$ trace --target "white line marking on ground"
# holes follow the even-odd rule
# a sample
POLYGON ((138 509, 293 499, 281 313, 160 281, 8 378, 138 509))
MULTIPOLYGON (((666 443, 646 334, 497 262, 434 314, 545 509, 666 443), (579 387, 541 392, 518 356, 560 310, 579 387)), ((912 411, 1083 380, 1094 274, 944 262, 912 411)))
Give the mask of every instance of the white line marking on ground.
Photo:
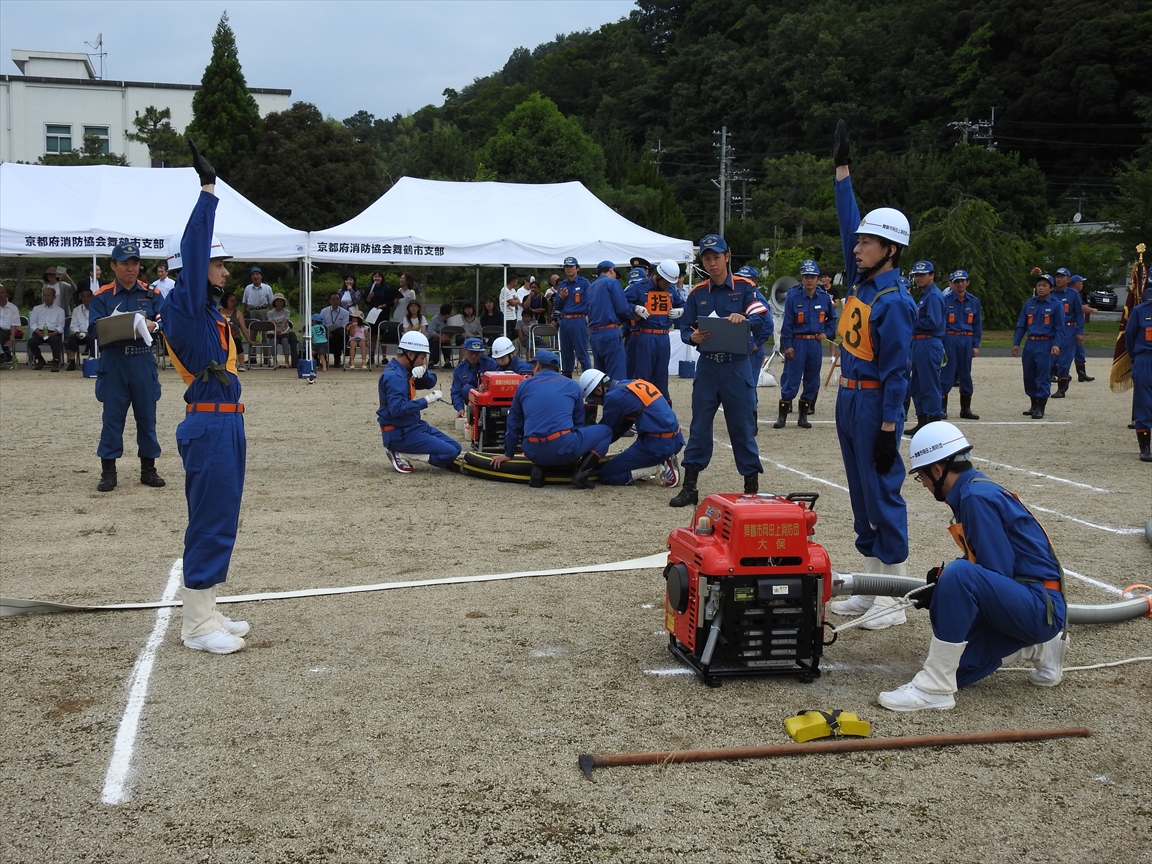
MULTIPOLYGON (((815 476, 772 460, 766 460, 762 457, 759 458, 762 464, 766 462, 782 470, 794 473, 814 482, 821 483, 848 492, 847 487, 838 484, 815 476)), ((731 450, 732 446, 726 442, 720 441, 719 443, 731 450)))
MULTIPOLYGON (((116 737, 113 751, 106 774, 101 800, 103 804, 118 805, 128 801, 126 785, 130 770, 135 740, 147 693, 150 676, 157 652, 166 634, 172 611, 171 606, 158 609, 154 628, 138 658, 129 679, 130 689, 126 706, 116 737)), ((172 565, 162 598, 162 603, 173 600, 183 580, 182 559, 177 559, 172 565)))
POLYGON ((1141 534, 1145 533, 1143 528, 1115 528, 1090 522, 1036 505, 1031 505, 1030 509, 1046 513, 1100 530, 1120 535, 1141 534))
POLYGON ((970 456, 970 460, 989 464, 998 467, 1021 472, 1051 480, 1064 483, 1088 490, 1105 493, 1109 493, 1113 490, 1093 486, 1064 478, 1046 474, 1028 469, 1021 468, 979 457, 970 456))
POLYGON ((1066 576, 1071 576, 1084 582, 1116 595, 1124 596, 1123 591, 1116 587, 1080 573, 1064 568, 1064 572, 1066 576))

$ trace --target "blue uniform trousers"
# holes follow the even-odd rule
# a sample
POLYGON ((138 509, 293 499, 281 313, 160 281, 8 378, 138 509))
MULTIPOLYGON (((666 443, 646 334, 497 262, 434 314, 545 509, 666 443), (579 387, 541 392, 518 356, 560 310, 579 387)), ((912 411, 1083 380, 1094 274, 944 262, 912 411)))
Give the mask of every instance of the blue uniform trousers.
POLYGON ((1135 355, 1132 366, 1133 394, 1133 417, 1137 431, 1147 431, 1152 430, 1152 353, 1145 352, 1135 355))
POLYGON ((446 468, 454 462, 461 452, 461 445, 443 432, 424 421, 409 426, 399 427, 382 433, 383 446, 395 453, 428 454, 430 465, 441 468, 446 468))
POLYGON ((689 439, 683 462, 685 468, 701 471, 708 467, 713 453, 713 423, 717 411, 722 405, 738 471, 743 477, 763 472, 756 443, 755 392, 749 381, 748 369, 749 357, 739 356, 729 362, 717 362, 702 353, 698 359, 692 393, 692 416, 689 439))
POLYGON ((1037 340, 1028 338, 1023 348, 1023 377, 1025 393, 1030 397, 1048 399, 1051 392, 1051 372, 1054 358, 1051 353, 1053 340, 1037 340))
POLYGON ((525 456, 536 465, 545 466, 562 466, 574 463, 590 452, 594 451, 601 456, 607 453, 612 441, 612 430, 605 426, 598 424, 573 430, 551 441, 531 442, 526 436, 521 443, 525 456))
POLYGON ((1021 649, 1048 641, 1056 636, 1065 624, 1066 608, 1063 596, 1058 591, 1049 591, 1037 583, 1023 583, 960 558, 946 565, 934 590, 930 610, 933 633, 940 640, 953 643, 969 642, 962 655, 957 673, 957 685, 962 687, 984 678, 1000 667, 1002 659, 1021 649), (1052 599, 1054 621, 1048 625, 1046 595, 1052 599))
POLYGON ((123 434, 128 409, 131 404, 137 430, 138 455, 142 458, 158 458, 161 450, 156 433, 156 404, 161 394, 155 358, 150 348, 128 356, 113 349, 100 353, 95 392, 96 398, 103 403, 103 422, 97 454, 100 459, 117 459, 123 455, 123 434))
POLYGON ((1070 371, 1076 348, 1076 328, 1065 326, 1061 342, 1059 343, 1061 353, 1053 359, 1053 371, 1058 379, 1070 378, 1070 371))
POLYGON ((958 385, 960 394, 973 394, 973 386, 971 374, 974 336, 970 335, 957 336, 945 333, 943 344, 948 363, 940 370, 940 387, 942 395, 947 395, 953 387, 958 385))
POLYGON ((630 380, 637 377, 636 371, 637 353, 639 346, 637 339, 637 334, 635 330, 624 340, 626 360, 626 378, 630 380))
POLYGON ((932 337, 920 339, 914 339, 911 348, 911 370, 909 391, 915 405, 916 413, 936 417, 943 416, 940 381, 940 366, 944 351, 942 340, 932 337))
POLYGON ((1086 354, 1083 344, 1075 344, 1075 350, 1074 355, 1075 363, 1079 366, 1086 364, 1086 354))
MULTIPOLYGON (((906 561, 908 554, 907 505, 899 492, 906 474, 902 457, 898 454, 891 469, 886 474, 878 474, 875 463, 875 444, 882 422, 882 398, 880 389, 852 389, 840 387, 836 404, 836 425, 847 479, 856 535, 856 547, 865 557, 875 557, 887 565, 906 561)), ((895 437, 900 440, 904 424, 902 419, 896 423, 895 437)))
POLYGON ((226 580, 237 531, 245 475, 246 440, 242 413, 189 413, 176 429, 176 437, 186 476, 185 487, 189 518, 184 540, 183 571, 185 587, 195 590, 207 589, 226 580))
POLYGON ((574 370, 574 364, 578 360, 583 371, 593 367, 588 352, 588 333, 586 317, 568 318, 562 317, 559 322, 559 334, 562 372, 570 373, 574 370))
POLYGON ((806 401, 812 401, 817 397, 820 387, 821 366, 823 354, 823 341, 793 338, 791 346, 794 350, 794 357, 790 360, 786 360, 781 380, 781 399, 787 401, 794 399, 803 379, 803 391, 800 398, 806 401))
POLYGON ((602 372, 613 380, 625 380, 627 376, 627 369, 625 349, 618 328, 605 327, 600 329, 592 329, 591 334, 591 341, 595 368, 602 372))
POLYGON ((610 459, 599 471, 599 480, 606 485, 627 485, 631 480, 632 470, 656 466, 680 452, 684 445, 683 436, 679 433, 669 438, 662 438, 645 435, 641 433, 635 442, 624 451, 610 459))
POLYGON ((667 334, 632 333, 628 341, 629 346, 635 344, 635 355, 634 374, 629 372, 629 379, 643 379, 653 384, 667 400, 671 401, 668 384, 669 378, 670 348, 669 338, 667 334))

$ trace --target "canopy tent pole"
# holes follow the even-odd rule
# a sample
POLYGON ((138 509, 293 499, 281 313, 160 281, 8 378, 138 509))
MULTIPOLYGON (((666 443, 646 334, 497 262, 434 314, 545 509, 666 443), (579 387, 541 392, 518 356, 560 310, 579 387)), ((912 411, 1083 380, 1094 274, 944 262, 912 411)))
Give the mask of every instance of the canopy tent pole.
POLYGON ((478 318, 481 311, 480 292, 480 268, 478 264, 476 267, 476 285, 475 308, 475 312, 478 318))
POLYGON ((301 312, 304 336, 305 358, 310 363, 313 359, 311 328, 311 262, 310 254, 304 257, 301 278, 301 301, 302 305, 301 312))

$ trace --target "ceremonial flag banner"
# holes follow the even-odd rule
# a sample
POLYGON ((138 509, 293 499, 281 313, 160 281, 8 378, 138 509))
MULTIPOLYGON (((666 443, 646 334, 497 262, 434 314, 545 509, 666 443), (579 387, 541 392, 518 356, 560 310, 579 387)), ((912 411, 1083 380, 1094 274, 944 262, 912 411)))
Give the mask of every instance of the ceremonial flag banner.
POLYGON ((1111 390, 1116 393, 1126 392, 1132 388, 1131 371, 1132 367, 1131 358, 1126 351, 1124 335, 1126 327, 1133 309, 1140 301, 1140 295, 1147 276, 1147 268, 1142 257, 1146 247, 1141 243, 1137 247, 1138 258, 1133 267, 1126 299, 1122 311, 1115 343, 1114 355, 1109 384, 1111 390))

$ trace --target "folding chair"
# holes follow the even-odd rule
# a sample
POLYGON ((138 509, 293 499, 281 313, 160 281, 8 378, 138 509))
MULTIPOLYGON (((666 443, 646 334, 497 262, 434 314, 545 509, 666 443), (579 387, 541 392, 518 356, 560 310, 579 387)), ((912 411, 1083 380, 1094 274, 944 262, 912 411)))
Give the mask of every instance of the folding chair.
POLYGON ((27 342, 29 334, 28 320, 27 316, 20 316, 20 322, 17 334, 14 334, 12 352, 12 368, 16 370, 19 366, 19 357, 23 355, 27 364, 32 365, 27 342))
POLYGON ((559 352, 558 328, 552 325, 538 324, 529 331, 529 358, 535 356, 538 349, 547 349, 555 352, 559 352))
POLYGON ((377 333, 377 343, 373 351, 374 355, 377 349, 382 352, 378 362, 380 366, 386 365, 387 359, 387 347, 397 348, 400 337, 400 326, 399 322, 388 320, 379 322, 377 333))
POLYGON ((447 345, 442 344, 439 349, 440 358, 441 362, 445 368, 451 368, 452 364, 448 356, 447 356, 454 346, 462 344, 464 332, 464 326, 447 325, 442 328, 441 333, 451 338, 447 345))
POLYGON ((264 360, 268 361, 268 368, 274 370, 276 353, 275 324, 267 321, 253 321, 248 326, 250 341, 248 348, 249 358, 253 365, 260 366, 264 360))
POLYGON ((495 339, 505 335, 505 330, 503 326, 484 326, 481 331, 487 347, 490 348, 495 339))

